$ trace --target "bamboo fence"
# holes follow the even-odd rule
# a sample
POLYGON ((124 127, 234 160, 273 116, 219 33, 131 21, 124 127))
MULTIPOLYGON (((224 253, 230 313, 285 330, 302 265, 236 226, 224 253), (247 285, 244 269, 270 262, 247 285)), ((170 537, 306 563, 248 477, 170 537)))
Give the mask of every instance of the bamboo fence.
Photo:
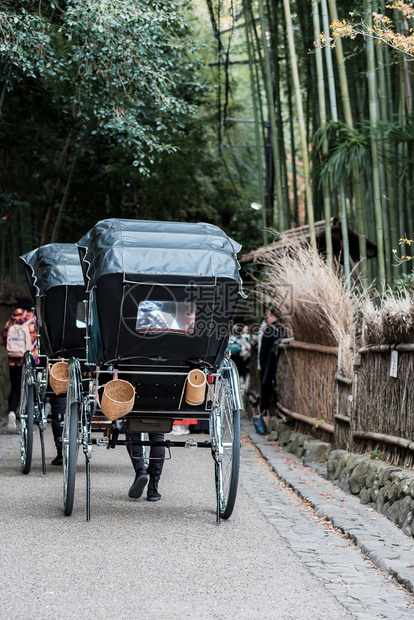
POLYGON ((278 409, 284 415, 293 419, 295 423, 295 431, 310 434, 321 439, 331 441, 334 431, 334 384, 337 367, 338 348, 294 341, 282 343, 277 375, 278 409))
MULTIPOLYGON (((414 400, 414 344, 386 345, 370 345, 359 350, 360 364, 355 364, 353 377, 345 377, 337 372, 338 350, 334 347, 292 341, 282 341, 276 379, 277 396, 277 412, 294 423, 294 430, 332 443, 333 447, 380 458, 397 466, 413 467, 414 463, 414 413, 412 404, 414 400), (390 376, 391 348, 398 350, 398 366, 397 377, 390 376)), ((255 355, 254 367, 251 361, 252 380, 250 385, 256 394, 260 394, 260 382, 255 355)))
POLYGON ((387 345, 366 346, 359 350, 361 357, 361 364, 357 379, 357 394, 355 406, 353 410, 353 443, 354 451, 362 453, 369 452, 390 463, 412 467, 414 462, 414 422, 413 407, 414 385, 413 379, 414 367, 414 344, 402 344, 394 347, 398 352, 398 368, 396 377, 390 376, 391 360, 391 347, 387 345))

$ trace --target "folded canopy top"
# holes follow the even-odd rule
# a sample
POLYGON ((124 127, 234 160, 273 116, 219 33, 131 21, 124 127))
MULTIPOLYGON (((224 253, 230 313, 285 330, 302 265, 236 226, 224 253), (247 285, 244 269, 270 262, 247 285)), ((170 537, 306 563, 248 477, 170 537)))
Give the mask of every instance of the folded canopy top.
POLYGON ((220 277, 233 279, 241 285, 237 255, 241 247, 238 243, 231 239, 219 227, 205 223, 189 223, 118 219, 113 218, 100 221, 85 235, 77 243, 82 260, 87 290, 91 290, 101 276, 114 273, 153 275, 187 276, 191 278, 210 277, 220 277))
POLYGON ((26 273, 28 279, 31 292, 33 296, 44 296, 50 288, 62 285, 76 286, 75 285, 85 286, 80 261, 78 249, 75 244, 71 244, 51 243, 37 248, 21 256, 20 259, 25 263, 26 273))

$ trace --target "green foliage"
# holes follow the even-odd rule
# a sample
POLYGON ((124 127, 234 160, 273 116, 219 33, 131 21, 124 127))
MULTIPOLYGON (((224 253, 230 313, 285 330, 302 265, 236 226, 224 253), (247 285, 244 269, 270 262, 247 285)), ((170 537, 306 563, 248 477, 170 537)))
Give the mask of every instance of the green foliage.
POLYGON ((319 159, 320 163, 319 173, 321 186, 325 180, 331 180, 334 185, 338 185, 345 173, 351 175, 355 171, 359 171, 363 169, 369 159, 370 140, 367 134, 357 129, 351 129, 345 123, 330 120, 327 124, 325 128, 319 128, 314 135, 314 161, 319 159), (323 154, 324 142, 327 147, 327 153, 323 154))
POLYGON ((3 52, 1 67, 7 89, 12 91, 22 79, 35 78, 49 92, 55 104, 70 114, 73 127, 80 134, 85 132, 98 132, 110 141, 120 144, 130 152, 131 162, 142 173, 148 173, 148 167, 159 153, 175 151, 175 147, 169 141, 171 134, 184 126, 186 117, 195 110, 175 85, 182 79, 189 63, 183 45, 182 37, 186 24, 175 3, 158 0, 123 1, 93 0, 86 3, 80 0, 69 0, 63 12, 52 2, 41 2, 42 14, 38 15, 38 3, 28 2, 11 3, 1 15, 0 41, 3 52))
POLYGON ((396 294, 401 294, 408 293, 412 295, 414 294, 414 271, 409 272, 411 273, 406 274, 402 274, 396 277, 393 282, 390 286, 391 291, 396 294))
POLYGON ((250 206, 242 207, 240 197, 243 188, 239 179, 230 181, 217 146, 215 131, 215 93, 210 74, 206 72, 208 51, 193 40, 194 34, 186 4, 158 0, 84 1, 72 0, 62 3, 21 0, 0 4, 0 188, 0 238, 2 243, 0 273, 14 272, 18 255, 50 240, 74 242, 99 220, 108 217, 195 221, 208 221, 219 225, 239 240, 238 223, 250 245, 257 245, 259 225, 251 224, 250 206))
POLYGON ((378 449, 374 449, 371 451, 370 458, 372 460, 380 459, 383 457, 383 453, 381 453, 378 449))

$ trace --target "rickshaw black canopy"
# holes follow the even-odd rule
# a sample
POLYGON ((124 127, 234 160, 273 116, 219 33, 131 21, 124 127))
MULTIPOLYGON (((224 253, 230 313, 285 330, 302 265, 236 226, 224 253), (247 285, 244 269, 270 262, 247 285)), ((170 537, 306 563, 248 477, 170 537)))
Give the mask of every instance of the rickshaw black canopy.
POLYGON ((97 223, 78 243, 87 289, 90 293, 90 312, 88 321, 91 333, 91 361, 98 364, 130 360, 140 361, 205 363, 215 366, 220 363, 228 340, 229 330, 242 285, 237 258, 241 246, 214 225, 202 223, 185 223, 108 219, 97 223))
POLYGON ((207 223, 187 223, 129 220, 112 218, 98 222, 77 244, 82 258, 88 292, 94 287, 101 276, 114 273, 195 277, 220 277, 232 279, 242 285, 236 256, 241 248, 240 244, 231 239, 218 227, 207 223))
POLYGON ((41 352, 49 356, 65 356, 74 355, 80 357, 85 357, 85 314, 83 301, 86 297, 85 287, 78 250, 75 244, 62 244, 55 243, 45 245, 35 249, 20 257, 23 262, 30 292, 36 300, 38 328, 40 333, 41 343, 41 352))

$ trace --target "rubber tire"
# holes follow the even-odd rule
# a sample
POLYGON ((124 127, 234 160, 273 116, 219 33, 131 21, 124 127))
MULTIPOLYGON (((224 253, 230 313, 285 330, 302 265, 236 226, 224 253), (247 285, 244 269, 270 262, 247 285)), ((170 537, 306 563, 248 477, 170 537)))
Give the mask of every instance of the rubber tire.
POLYGON ((21 453, 22 469, 24 474, 28 474, 31 470, 33 447, 34 419, 34 386, 26 384, 27 388, 26 401, 26 410, 25 412, 27 416, 26 423, 25 436, 21 435, 21 453))
POLYGON ((75 486, 76 471, 78 448, 78 414, 79 404, 76 402, 71 405, 69 416, 69 443, 67 447, 63 444, 62 448, 62 452, 66 450, 68 451, 63 455, 63 459, 67 458, 66 468, 64 462, 64 514, 69 517, 72 513, 73 509, 75 486))
MULTIPOLYGON (((226 428, 231 434, 233 440, 232 444, 230 461, 226 461, 225 456, 223 456, 222 467, 222 471, 226 464, 226 476, 222 475, 226 488, 223 489, 224 501, 224 506, 220 505, 220 517, 227 520, 232 514, 236 500, 239 481, 240 461, 240 409, 233 409, 233 404, 231 396, 231 391, 228 382, 224 387, 225 406, 228 410, 222 412, 221 419, 221 435, 224 444, 228 434, 226 428), (227 427, 231 425, 231 429, 227 427)), ((216 484, 219 484, 218 475, 218 465, 216 468, 216 484)))

